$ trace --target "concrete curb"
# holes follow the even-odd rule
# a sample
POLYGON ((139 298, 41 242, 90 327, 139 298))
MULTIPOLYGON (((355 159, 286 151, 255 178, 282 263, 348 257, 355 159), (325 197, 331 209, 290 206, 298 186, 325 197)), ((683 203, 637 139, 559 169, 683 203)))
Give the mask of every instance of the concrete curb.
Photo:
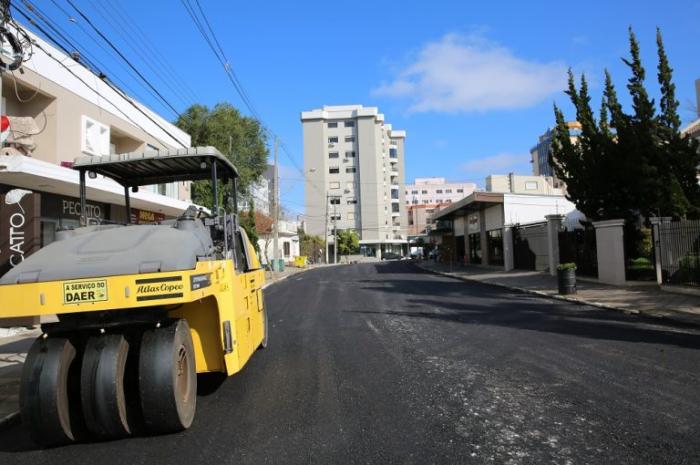
POLYGON ((0 419, 0 431, 4 430, 12 426, 19 424, 21 420, 20 417, 20 412, 16 411, 7 415, 3 418, 0 419))
POLYGON ((425 268, 417 264, 413 265, 424 271, 467 282, 477 283, 481 284, 538 296, 583 305, 592 306, 598 308, 617 311, 630 315, 639 315, 650 318, 668 320, 694 326, 700 326, 700 318, 680 312, 675 312, 668 314, 662 314, 636 310, 593 301, 589 301, 557 294, 551 294, 546 292, 504 284, 484 281, 463 276, 458 276, 445 272, 425 268))

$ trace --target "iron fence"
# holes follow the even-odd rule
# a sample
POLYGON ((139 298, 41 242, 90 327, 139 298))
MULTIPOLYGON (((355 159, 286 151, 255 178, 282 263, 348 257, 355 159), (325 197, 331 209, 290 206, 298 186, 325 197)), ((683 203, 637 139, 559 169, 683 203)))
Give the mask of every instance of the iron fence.
POLYGON ((659 250, 663 283, 696 286, 700 286, 700 220, 681 220, 675 221, 662 222, 658 226, 658 237, 655 237, 654 241, 659 250))

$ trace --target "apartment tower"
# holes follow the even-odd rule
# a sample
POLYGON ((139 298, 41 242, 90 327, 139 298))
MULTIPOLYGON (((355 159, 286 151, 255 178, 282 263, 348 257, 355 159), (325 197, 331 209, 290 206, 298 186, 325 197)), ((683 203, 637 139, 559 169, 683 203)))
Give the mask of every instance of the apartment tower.
POLYGON ((305 184, 305 206, 308 234, 326 237, 333 248, 332 232, 334 225, 339 230, 354 230, 359 234, 361 251, 364 255, 380 257, 383 252, 407 253, 407 217, 405 205, 404 170, 404 155, 405 131, 394 130, 377 108, 358 105, 328 106, 301 113, 303 131, 305 184))

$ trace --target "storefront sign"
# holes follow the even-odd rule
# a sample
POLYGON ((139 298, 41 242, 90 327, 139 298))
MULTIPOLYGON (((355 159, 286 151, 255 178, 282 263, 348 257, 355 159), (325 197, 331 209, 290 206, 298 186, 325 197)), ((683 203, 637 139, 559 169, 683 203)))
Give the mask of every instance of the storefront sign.
MULTIPOLYGON (((44 194, 42 201, 42 216, 47 218, 79 220, 81 215, 81 206, 79 198, 66 197, 50 194, 44 194)), ((108 207, 106 204, 91 202, 86 202, 86 214, 87 218, 90 223, 100 223, 107 218, 107 213, 108 207)))
POLYGON ((161 213, 158 213, 145 210, 136 209, 132 209, 131 216, 131 222, 135 224, 148 224, 159 223, 165 220, 165 215, 161 213))
POLYGON ((19 264, 28 256, 40 248, 40 216, 41 196, 28 190, 18 189, 12 189, 4 195, 0 195, 0 276, 19 264))

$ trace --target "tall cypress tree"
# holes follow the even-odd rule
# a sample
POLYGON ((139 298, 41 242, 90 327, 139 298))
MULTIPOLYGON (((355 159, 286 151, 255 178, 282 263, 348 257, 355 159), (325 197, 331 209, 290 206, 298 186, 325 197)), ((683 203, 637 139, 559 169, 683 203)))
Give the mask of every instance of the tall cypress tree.
POLYGON ((641 219, 659 215, 679 217, 700 217, 700 188, 696 177, 700 161, 697 141, 679 134, 680 120, 670 64, 664 48, 661 33, 657 29, 658 62, 658 78, 661 90, 660 109, 659 114, 645 87, 646 72, 642 63, 637 38, 630 27, 629 32, 630 57, 622 59, 632 73, 626 85, 632 99, 632 114, 625 113, 619 100, 610 74, 606 69, 603 101, 597 121, 590 107, 590 97, 585 75, 582 79, 578 89, 570 69, 566 93, 576 109, 576 116, 582 127, 578 143, 571 144, 569 129, 560 108, 554 107, 556 123, 552 147, 553 163, 557 175, 567 183, 568 196, 589 219, 625 218, 632 227, 641 219))
POLYGON ((670 65, 663 43, 661 31, 657 28, 656 36, 658 59, 658 80, 661 92, 660 106, 661 112, 658 118, 658 124, 659 150, 669 173, 669 184, 670 198, 663 214, 681 217, 698 217, 700 213, 700 190, 697 179, 697 169, 700 164, 700 155, 697 142, 689 137, 684 137, 679 133, 681 122, 678 113, 679 104, 675 95, 675 85, 672 81, 673 70, 670 65))
POLYGON ((675 85, 672 81, 672 76, 673 70, 670 66, 667 55, 664 48, 662 35, 660 29, 657 28, 656 38, 658 54, 658 80, 661 92, 660 107, 661 112, 660 119, 661 123, 675 132, 679 132, 681 124, 680 118, 678 114, 679 103, 676 98, 675 93, 675 85))

